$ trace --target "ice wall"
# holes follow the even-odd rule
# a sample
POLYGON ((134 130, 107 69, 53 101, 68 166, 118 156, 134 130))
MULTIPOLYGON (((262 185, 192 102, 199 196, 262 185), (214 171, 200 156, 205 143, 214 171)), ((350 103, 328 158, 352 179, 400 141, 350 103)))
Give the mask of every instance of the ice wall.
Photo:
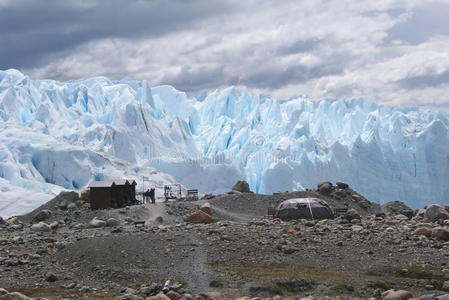
MULTIPOLYGON (((267 97, 231 88, 201 94, 198 100, 169 86, 149 87, 148 82, 131 80, 113 81, 102 77, 65 82, 46 80, 32 80, 15 70, 0 71, 0 125, 21 127, 39 135, 39 144, 45 143, 46 147, 36 147, 34 141, 18 150, 11 144, 28 139, 12 131, 2 132, 3 145, 0 149, 0 177, 22 188, 28 188, 24 180, 34 168, 40 170, 32 175, 29 183, 44 187, 48 184, 76 189, 84 187, 89 181, 95 179, 94 172, 83 167, 98 168, 103 156, 140 167, 152 167, 172 175, 175 180, 191 187, 199 187, 203 193, 223 191, 229 188, 236 179, 247 179, 255 192, 264 193, 313 187, 322 180, 345 181, 372 201, 381 202, 401 200, 414 207, 436 202, 449 204, 449 187, 446 183, 449 177, 449 114, 445 112, 421 111, 416 108, 395 108, 357 100, 348 101, 332 100, 313 101, 302 97, 285 100, 274 100, 267 97), (26 163, 20 161, 23 153, 28 153, 26 163), (56 159, 55 165, 49 164, 49 159, 56 159), (61 142, 63 150, 53 145, 61 142)), ((124 172, 126 168, 111 163, 110 171, 124 172)))

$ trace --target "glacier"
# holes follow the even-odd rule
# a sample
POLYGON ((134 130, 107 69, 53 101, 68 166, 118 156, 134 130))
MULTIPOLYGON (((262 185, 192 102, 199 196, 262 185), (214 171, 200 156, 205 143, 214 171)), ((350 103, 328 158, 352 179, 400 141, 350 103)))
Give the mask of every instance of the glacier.
POLYGON ((61 82, 50 80, 33 80, 16 70, 0 71, 0 188, 2 192, 0 202, 0 215, 13 215, 32 209, 62 189, 80 190, 93 180, 127 177, 132 178, 150 177, 148 184, 160 187, 166 183, 178 182, 187 187, 199 189, 202 194, 226 192, 237 180, 246 179, 254 192, 263 193, 311 188, 321 181, 345 181, 371 201, 382 203, 394 200, 400 200, 415 208, 432 203, 449 204, 449 113, 441 111, 422 111, 415 107, 390 107, 357 99, 346 101, 335 99, 313 100, 303 96, 279 100, 232 87, 192 97, 170 86, 150 87, 147 81, 127 79, 115 81, 102 77, 61 82))

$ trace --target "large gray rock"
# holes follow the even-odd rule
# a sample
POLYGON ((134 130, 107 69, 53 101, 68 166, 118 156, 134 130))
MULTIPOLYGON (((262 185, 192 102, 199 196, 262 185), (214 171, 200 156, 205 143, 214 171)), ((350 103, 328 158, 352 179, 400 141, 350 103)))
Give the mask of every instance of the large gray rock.
POLYGON ((431 222, 436 222, 440 220, 442 220, 449 219, 449 213, 444 206, 437 204, 432 204, 427 207, 424 213, 424 218, 431 222))
POLYGON ((50 218, 52 214, 50 210, 46 209, 44 209, 36 213, 33 217, 33 221, 36 222, 41 222, 46 220, 50 218))
POLYGON ((41 232, 50 232, 52 230, 50 226, 47 224, 43 222, 38 222, 40 223, 33 224, 30 229, 32 230, 30 231, 41 232))
POLYGON ((105 227, 107 225, 106 221, 99 219, 95 217, 95 218, 92 219, 89 223, 89 227, 92 228, 98 228, 105 227))
POLYGON ((246 181, 242 180, 244 181, 238 181, 232 188, 233 191, 236 191, 244 193, 251 193, 249 185, 246 181))
POLYGON ((409 207, 402 202, 400 201, 392 201, 387 203, 386 203, 381 206, 382 212, 386 214, 387 215, 398 215, 400 214, 405 216, 409 218, 410 219, 414 216, 414 211, 409 207))
POLYGON ((383 293, 382 294, 382 300, 407 300, 410 298, 412 298, 412 294, 410 292, 403 290, 389 290, 383 293))
POLYGON ((114 218, 110 218, 106 220, 106 226, 111 227, 119 226, 120 225, 120 221, 114 218))
POLYGON ((331 182, 325 181, 326 182, 322 182, 317 185, 318 192, 322 194, 328 194, 332 192, 333 188, 333 186, 331 182))
POLYGON ((6 225, 6 221, 0 216, 0 225, 6 225))

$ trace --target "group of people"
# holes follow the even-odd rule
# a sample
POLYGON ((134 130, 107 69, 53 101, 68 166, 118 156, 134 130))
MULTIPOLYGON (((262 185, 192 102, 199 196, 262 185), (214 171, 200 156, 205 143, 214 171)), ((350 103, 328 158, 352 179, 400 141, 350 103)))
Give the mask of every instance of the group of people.
POLYGON ((144 203, 150 203, 150 200, 152 204, 155 204, 155 189, 153 188, 150 189, 146 189, 148 190, 143 194, 144 198, 144 203))

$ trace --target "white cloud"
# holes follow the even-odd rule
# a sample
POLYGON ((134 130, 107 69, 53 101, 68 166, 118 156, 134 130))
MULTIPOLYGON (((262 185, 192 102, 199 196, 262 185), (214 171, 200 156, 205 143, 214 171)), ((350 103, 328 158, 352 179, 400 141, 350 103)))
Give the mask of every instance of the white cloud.
MULTIPOLYGON (((441 107, 449 104, 448 85, 444 80, 449 72, 449 38, 442 30, 426 33, 427 38, 417 43, 409 43, 409 36, 395 28, 408 28, 406 34, 413 34, 413 21, 422 9, 422 1, 398 1, 392 0, 370 1, 322 1, 318 0, 290 1, 246 1, 242 4, 235 0, 229 0, 235 9, 230 13, 216 15, 212 18, 199 20, 195 26, 156 37, 104 38, 80 45, 46 65, 25 70, 35 77, 73 78, 103 75, 117 79, 126 76, 149 80, 153 84, 171 84, 180 89, 194 92, 203 89, 213 89, 231 85, 246 85, 252 90, 283 98, 298 95, 309 95, 316 98, 329 97, 347 98, 362 97, 368 100, 396 105, 416 105, 441 107)), ((448 4, 448 0, 426 2, 427 12, 432 11, 432 5, 448 4)))

